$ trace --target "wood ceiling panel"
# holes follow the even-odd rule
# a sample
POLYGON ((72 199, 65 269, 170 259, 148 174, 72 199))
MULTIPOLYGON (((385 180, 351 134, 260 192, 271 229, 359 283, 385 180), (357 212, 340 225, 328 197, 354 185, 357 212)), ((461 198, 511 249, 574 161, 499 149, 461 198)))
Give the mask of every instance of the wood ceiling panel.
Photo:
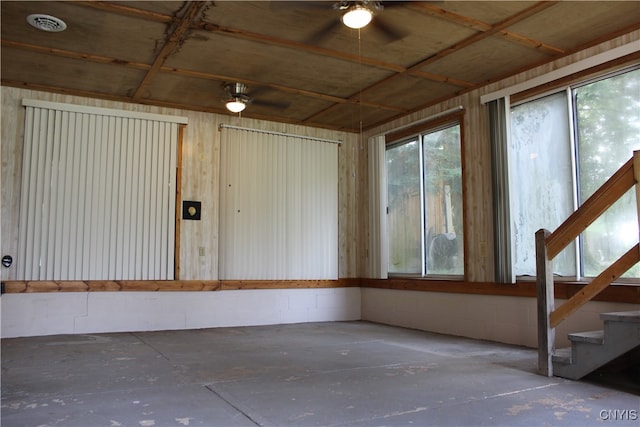
MULTIPOLYGON (((363 56, 375 57, 408 67, 474 34, 474 30, 440 19, 407 10, 398 11, 392 8, 387 16, 385 10, 385 22, 394 22, 394 26, 406 30, 408 35, 399 40, 387 42, 377 37, 373 29, 362 33, 361 51, 363 56)), ((329 46, 335 48, 338 46, 329 46)))
POLYGON ((280 37, 301 42, 307 39, 314 30, 314 24, 333 18, 335 12, 331 7, 334 2, 327 2, 325 6, 315 7, 315 1, 313 7, 308 3, 281 1, 276 2, 264 1, 219 1, 207 10, 204 19, 208 22, 213 23, 221 26, 235 28, 276 37, 280 37))
POLYGON ((57 2, 6 2, 2 3, 2 39, 18 41, 49 47, 62 48, 74 51, 108 56, 125 61, 153 62, 157 42, 162 42, 165 36, 166 24, 108 13, 78 4, 57 2), (65 31, 57 33, 48 33, 32 27, 26 21, 26 16, 35 13, 41 13, 52 15, 65 21, 68 27, 65 31))
POLYGON ((168 1, 164 0, 162 1, 118 1, 118 5, 156 13, 171 16, 175 15, 184 5, 184 1, 168 1))
POLYGON ((493 25, 521 12, 537 3, 536 1, 435 1, 437 2, 426 2, 433 6, 438 6, 448 11, 493 25))
POLYGON ((311 120, 320 123, 332 123, 337 129, 354 130, 358 131, 361 122, 365 128, 366 123, 376 123, 388 121, 397 116, 400 113, 392 111, 353 104, 342 104, 312 118, 311 120))
POLYGON ((124 97, 131 95, 144 76, 144 71, 127 68, 117 65, 92 63, 81 60, 57 57, 53 58, 49 55, 3 47, 3 55, 11 55, 11 61, 2 61, 1 70, 3 80, 26 82, 53 88, 64 88, 73 90, 93 92, 97 94, 107 94, 124 97))
POLYGON ((429 104, 434 101, 445 97, 452 96, 462 88, 448 84, 438 83, 416 77, 406 75, 395 79, 390 83, 372 91, 367 91, 362 98, 367 101, 388 105, 400 107, 409 110, 429 104))
POLYGON ((537 63, 549 57, 544 54, 531 48, 509 42, 498 35, 478 42, 444 57, 438 61, 430 64, 422 68, 423 71, 439 74, 466 81, 480 84, 511 72, 515 72, 528 64, 537 63))
POLYGON ((224 76, 235 76, 240 79, 256 80, 342 97, 351 95, 362 85, 367 85, 388 76, 391 72, 334 58, 329 58, 290 49, 216 34, 204 31, 194 31, 180 48, 178 52, 167 60, 165 66, 192 70, 224 76))
POLYGON ((533 35, 540 40, 553 45, 559 46, 568 50, 586 43, 590 40, 604 36, 614 32, 618 29, 633 25, 640 26, 640 1, 573 1, 571 2, 561 2, 542 12, 510 27, 509 30, 526 36, 533 35))

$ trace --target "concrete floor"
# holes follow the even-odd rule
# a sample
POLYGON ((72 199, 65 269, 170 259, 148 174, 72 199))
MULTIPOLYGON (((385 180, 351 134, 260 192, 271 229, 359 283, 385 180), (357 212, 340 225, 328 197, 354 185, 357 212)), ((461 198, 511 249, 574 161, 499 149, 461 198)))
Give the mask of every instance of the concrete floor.
POLYGON ((363 322, 338 322, 197 330, 2 339, 2 426, 226 426, 486 426, 639 426, 640 395, 592 383, 542 377, 535 374, 536 350, 447 336, 363 322))

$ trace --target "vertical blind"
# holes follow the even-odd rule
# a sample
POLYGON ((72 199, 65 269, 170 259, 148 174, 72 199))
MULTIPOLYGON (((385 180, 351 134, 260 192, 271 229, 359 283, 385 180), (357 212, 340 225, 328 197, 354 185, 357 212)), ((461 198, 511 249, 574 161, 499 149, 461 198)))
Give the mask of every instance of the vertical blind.
POLYGON ((178 125, 187 121, 183 118, 27 100, 22 103, 26 107, 19 240, 18 275, 25 280, 137 280, 172 279, 174 274, 175 195, 178 125))
POLYGON ((338 279, 338 187, 337 144, 290 135, 268 133, 261 131, 225 126, 221 128, 220 233, 219 268, 220 280, 291 280, 338 279))
POLYGON ((380 135, 369 139, 368 144, 369 198, 369 222, 370 226, 369 241, 369 277, 386 279, 388 275, 389 253, 387 218, 387 197, 386 150, 385 143, 386 139, 384 135, 380 135))
POLYGON ((509 180, 508 169, 509 109, 509 97, 505 97, 494 100, 489 103, 492 170, 493 208, 494 242, 494 259, 495 279, 497 283, 515 283, 515 277, 512 266, 512 247, 510 223, 509 180))

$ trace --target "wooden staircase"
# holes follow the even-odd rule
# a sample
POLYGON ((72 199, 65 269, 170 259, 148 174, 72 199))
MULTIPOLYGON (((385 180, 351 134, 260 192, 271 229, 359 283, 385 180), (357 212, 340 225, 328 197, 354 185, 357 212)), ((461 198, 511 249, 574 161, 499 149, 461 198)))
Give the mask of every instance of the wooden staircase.
POLYGON ((565 378, 578 380, 609 362, 637 347, 640 347, 640 311, 603 313, 599 316, 604 322, 604 330, 568 334, 571 342, 571 347, 556 350, 555 354, 552 356, 553 370, 554 375, 565 378))
POLYGON ((569 334, 571 348, 555 350, 555 330, 558 325, 592 299, 640 261, 640 243, 634 246, 579 291, 561 305, 555 309, 553 260, 560 252, 630 189, 635 186, 638 209, 638 216, 640 220, 640 151, 635 151, 632 157, 613 175, 564 222, 552 233, 542 228, 536 232, 536 265, 538 332, 538 370, 542 375, 579 379, 617 357, 640 346, 640 311, 600 314, 604 324, 604 330, 569 334))

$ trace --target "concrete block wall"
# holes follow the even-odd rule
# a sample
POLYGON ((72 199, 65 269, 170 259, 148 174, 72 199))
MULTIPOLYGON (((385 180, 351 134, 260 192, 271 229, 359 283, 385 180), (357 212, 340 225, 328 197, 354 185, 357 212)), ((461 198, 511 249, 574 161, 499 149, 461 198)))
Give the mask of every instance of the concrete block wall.
POLYGON ((287 289, 198 292, 109 292, 6 294, 1 297, 1 338, 44 335, 187 329, 326 321, 360 320, 361 316, 360 288, 332 288, 328 289, 287 289))
MULTIPOLYGON (((0 298, 1 338, 25 336, 187 329, 328 321, 364 320, 415 329, 537 348, 536 302, 534 298, 408 291, 365 288, 333 288, 329 289, 286 289, 197 292, 130 292, 50 293, 6 294, 0 298)), ((602 329, 603 324, 599 316, 601 312, 639 310, 638 305, 600 302, 591 302, 559 326, 556 332, 556 348, 569 346, 567 333, 602 329)))
MULTIPOLYGON (((537 306, 535 298, 502 296, 406 291, 362 288, 362 319, 375 322, 446 334, 532 347, 537 348, 537 306)), ((586 305, 560 325, 556 330, 556 348, 569 347, 568 333, 582 331, 598 330, 604 327, 599 315, 604 312, 639 310, 638 305, 594 301, 586 305)), ((556 307, 565 301, 557 299, 556 307)))

